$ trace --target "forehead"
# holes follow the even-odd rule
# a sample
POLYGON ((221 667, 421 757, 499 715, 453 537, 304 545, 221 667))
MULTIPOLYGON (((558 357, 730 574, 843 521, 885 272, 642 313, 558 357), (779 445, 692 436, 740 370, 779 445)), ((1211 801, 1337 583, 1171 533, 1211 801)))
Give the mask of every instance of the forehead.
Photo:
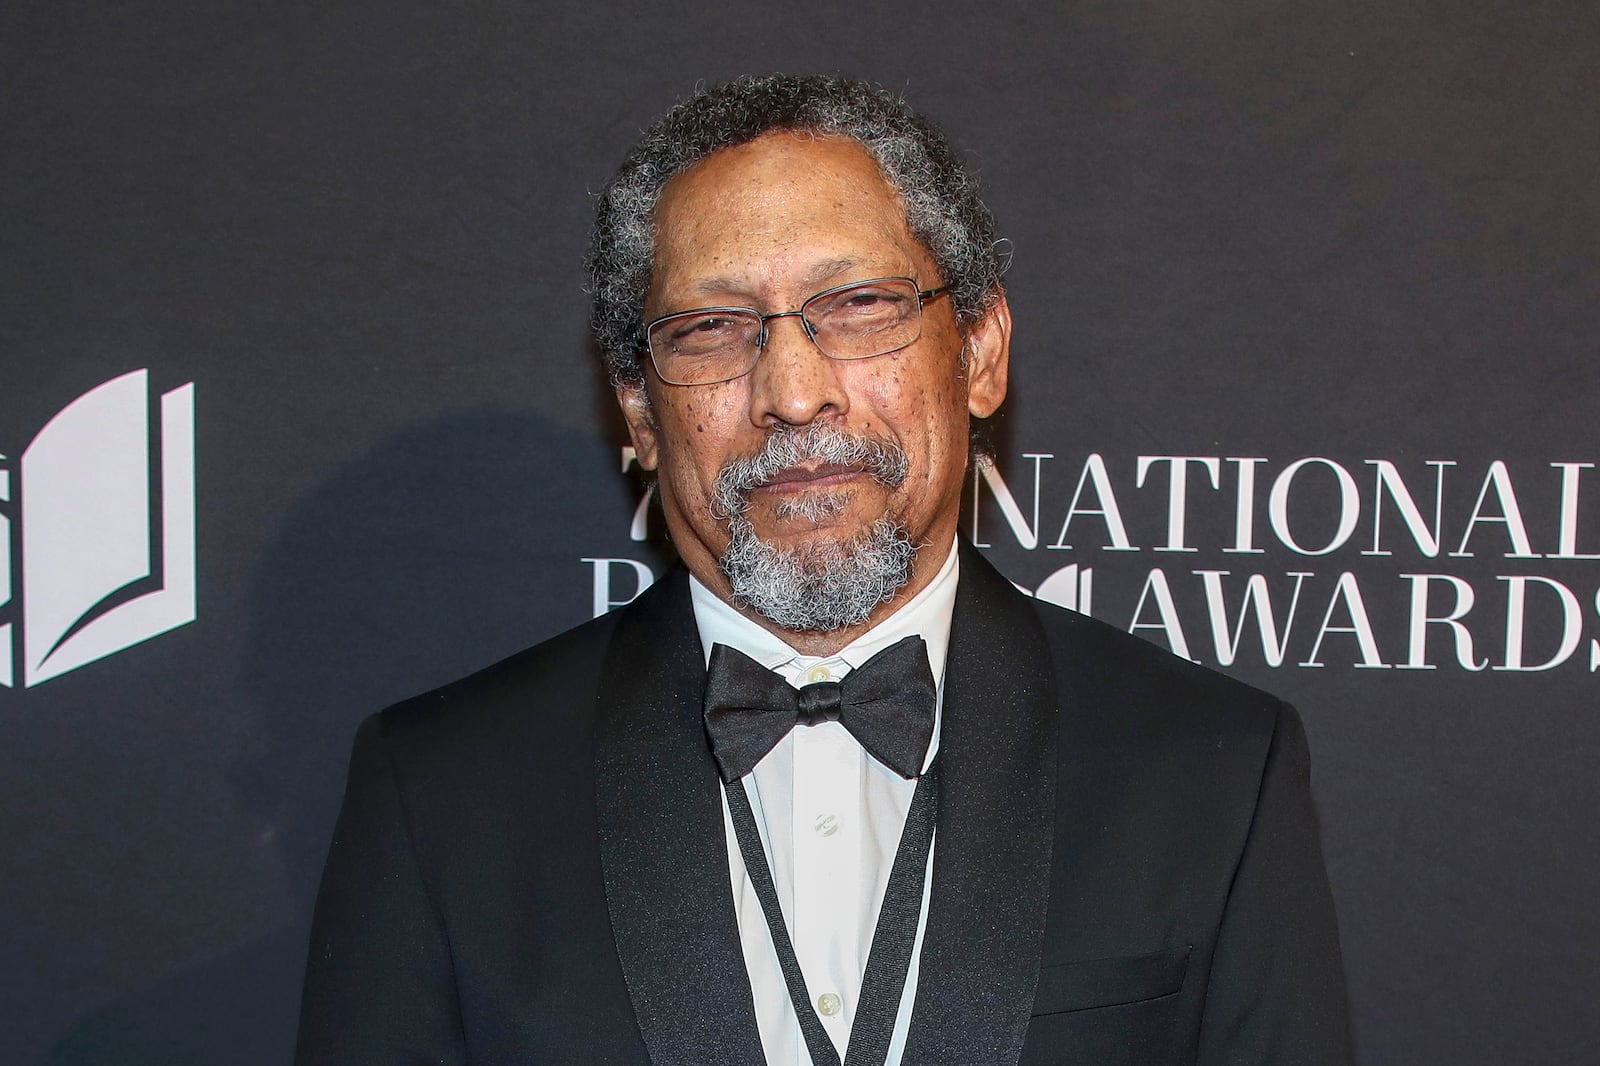
POLYGON ((717 152, 671 180, 663 190, 655 215, 655 261, 649 302, 657 309, 716 295, 794 297, 831 284, 873 276, 908 275, 930 284, 931 258, 909 230, 899 196, 866 149, 853 140, 782 131, 717 152))

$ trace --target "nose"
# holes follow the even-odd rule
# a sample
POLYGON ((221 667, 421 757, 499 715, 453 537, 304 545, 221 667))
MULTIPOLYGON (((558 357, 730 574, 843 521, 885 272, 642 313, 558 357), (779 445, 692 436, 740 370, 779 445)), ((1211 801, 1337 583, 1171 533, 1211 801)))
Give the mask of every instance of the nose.
POLYGON ((798 314, 790 313, 772 317, 767 323, 767 343, 751 374, 750 419, 757 428, 768 430, 779 424, 806 425, 819 418, 839 417, 848 412, 848 398, 838 371, 840 364, 829 358, 815 345, 798 314))

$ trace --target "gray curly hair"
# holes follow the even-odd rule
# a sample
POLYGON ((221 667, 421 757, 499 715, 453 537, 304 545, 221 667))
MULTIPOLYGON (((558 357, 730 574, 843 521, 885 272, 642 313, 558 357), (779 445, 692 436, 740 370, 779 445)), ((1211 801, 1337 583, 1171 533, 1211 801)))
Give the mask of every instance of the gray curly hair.
POLYGON ((669 180, 719 149, 746 143, 774 130, 793 130, 854 139, 870 153, 900 197, 911 233, 928 248, 939 268, 960 321, 970 322, 999 298, 1004 263, 996 242, 994 220, 955 148, 932 123, 914 113, 901 97, 865 82, 841 77, 771 75, 746 77, 699 91, 670 110, 648 129, 600 195, 587 265, 592 305, 591 327, 614 387, 642 387, 643 307, 653 268, 655 207, 669 180))

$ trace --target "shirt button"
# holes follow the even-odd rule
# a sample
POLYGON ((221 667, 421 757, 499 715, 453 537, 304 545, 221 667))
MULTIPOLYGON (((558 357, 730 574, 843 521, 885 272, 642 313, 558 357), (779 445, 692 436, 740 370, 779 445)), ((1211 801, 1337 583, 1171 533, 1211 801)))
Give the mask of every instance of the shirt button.
POLYGON ((842 1002, 841 997, 834 993, 828 992, 820 995, 817 1000, 817 1008, 820 1014, 825 1017, 832 1017, 838 1014, 842 1008, 842 1002))
POLYGON ((818 816, 814 824, 814 831, 819 835, 825 837, 831 837, 838 831, 840 824, 839 818, 833 814, 825 814, 818 816))
POLYGON ((819 665, 811 669, 806 675, 806 679, 807 683, 817 683, 832 681, 832 675, 827 667, 819 665))

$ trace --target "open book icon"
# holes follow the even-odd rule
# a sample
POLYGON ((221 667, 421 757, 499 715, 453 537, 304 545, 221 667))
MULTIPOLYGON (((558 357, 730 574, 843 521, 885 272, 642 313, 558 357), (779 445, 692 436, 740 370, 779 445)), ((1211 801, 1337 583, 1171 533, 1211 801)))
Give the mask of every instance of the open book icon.
POLYGON ((105 382, 64 406, 36 435, 11 471, 0 456, 0 512, 0 554, 0 620, 14 617, 20 599, 20 620, 0 623, 0 685, 36 685, 195 620, 196 614, 194 387, 190 382, 159 397, 158 430, 153 434, 147 370, 140 369, 105 382))

